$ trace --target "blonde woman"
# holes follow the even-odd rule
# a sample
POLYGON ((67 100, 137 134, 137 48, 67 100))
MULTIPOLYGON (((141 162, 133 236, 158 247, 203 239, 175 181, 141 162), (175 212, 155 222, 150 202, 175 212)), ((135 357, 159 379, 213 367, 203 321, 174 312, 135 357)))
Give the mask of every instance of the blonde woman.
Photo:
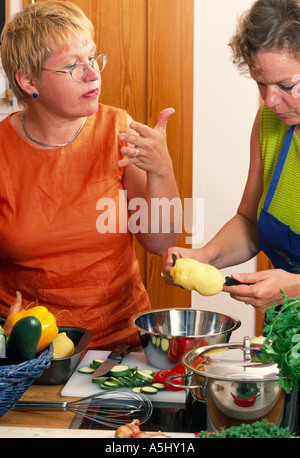
MULTIPOLYGON (((128 318, 136 313, 150 308, 149 299, 140 278, 139 265, 134 252, 132 236, 126 225, 129 214, 126 201, 136 198, 144 199, 150 214, 152 197, 178 198, 178 194, 166 141, 166 121, 174 110, 170 109, 163 110, 154 129, 133 121, 125 111, 98 103, 101 92, 101 74, 109 57, 95 48, 93 25, 79 8, 70 2, 47 1, 32 5, 16 15, 4 28, 2 36, 2 63, 15 95, 23 109, 6 118, 0 126, 0 315, 5 318, 17 290, 22 293, 25 305, 33 300, 45 305, 57 318, 58 324, 88 328, 93 337, 90 348, 111 348, 120 342, 127 343, 134 348, 139 345, 138 335, 128 325, 128 318), (110 223, 100 218, 103 211, 110 223)), ((150 251, 161 255, 177 238, 171 225, 169 233, 144 231, 136 234, 141 244, 150 251)))

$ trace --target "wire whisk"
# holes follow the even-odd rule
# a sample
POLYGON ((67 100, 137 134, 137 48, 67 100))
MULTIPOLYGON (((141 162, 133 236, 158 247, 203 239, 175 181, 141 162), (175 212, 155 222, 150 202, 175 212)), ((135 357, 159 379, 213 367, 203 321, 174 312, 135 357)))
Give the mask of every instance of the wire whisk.
POLYGON ((43 402, 19 401, 13 407, 15 411, 69 411, 77 414, 96 423, 113 428, 116 428, 121 425, 129 423, 135 419, 138 419, 142 425, 152 415, 153 409, 153 405, 149 398, 141 393, 137 393, 132 391, 118 390, 97 393, 71 402, 43 402))

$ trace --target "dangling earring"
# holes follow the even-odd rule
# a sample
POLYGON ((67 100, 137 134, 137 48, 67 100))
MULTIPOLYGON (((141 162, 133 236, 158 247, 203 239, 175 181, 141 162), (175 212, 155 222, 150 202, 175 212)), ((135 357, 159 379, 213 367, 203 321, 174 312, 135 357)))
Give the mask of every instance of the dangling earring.
POLYGON ((38 99, 39 95, 37 92, 34 92, 32 95, 32 96, 34 99, 38 99))

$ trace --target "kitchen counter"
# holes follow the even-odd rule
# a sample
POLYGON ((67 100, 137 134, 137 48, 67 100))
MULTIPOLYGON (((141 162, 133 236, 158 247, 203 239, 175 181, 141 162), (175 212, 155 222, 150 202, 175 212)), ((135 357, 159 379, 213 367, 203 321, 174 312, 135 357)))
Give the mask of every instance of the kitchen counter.
MULTIPOLYGON (((71 412, 17 412, 12 409, 0 417, 0 427, 15 427, 20 428, 24 427, 35 428, 45 428, 68 429, 75 414, 71 412)), ((39 401, 62 402, 67 401, 67 402, 77 399, 73 398, 63 397, 60 395, 63 385, 48 386, 46 385, 31 385, 29 389, 24 393, 20 400, 25 401, 39 401)))
MULTIPOLYGON (((100 430, 87 430, 69 429, 75 414, 71 412, 41 412, 17 412, 12 409, 0 417, 0 438, 112 438, 114 437, 114 431, 100 430)), ((24 394, 20 400, 25 401, 33 401, 68 402, 77 399, 60 395, 63 385, 50 386, 44 385, 32 385, 24 394)), ((164 433, 171 438, 195 438, 194 434, 182 433, 175 433, 164 433)), ((163 439, 167 436, 157 436, 156 439, 163 439)))

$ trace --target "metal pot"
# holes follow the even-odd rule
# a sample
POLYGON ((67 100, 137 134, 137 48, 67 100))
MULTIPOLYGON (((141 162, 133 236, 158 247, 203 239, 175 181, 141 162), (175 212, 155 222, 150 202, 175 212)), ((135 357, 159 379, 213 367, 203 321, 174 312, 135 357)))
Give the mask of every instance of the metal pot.
MULTIPOLYGON (((185 388, 189 389, 187 400, 187 408, 190 414, 192 423, 197 423, 197 417, 203 417, 203 407, 205 407, 206 424, 203 429, 217 430, 223 427, 228 427, 245 423, 252 423, 266 418, 274 424, 290 428, 291 434, 299 427, 299 392, 294 392, 288 396, 278 384, 278 366, 274 363, 268 363, 262 364, 260 360, 260 351, 263 346, 256 344, 250 344, 250 340, 246 337, 243 343, 222 344, 193 350, 184 355, 182 362, 188 372, 187 378, 188 384, 185 388)), ((172 376, 166 380, 173 386, 180 386, 172 383, 172 376)))
POLYGON ((166 309, 140 313, 131 317, 130 324, 139 332, 141 343, 147 359, 151 365, 160 369, 171 368, 180 363, 184 354, 192 349, 213 344, 228 342, 232 332, 240 327, 241 322, 238 320, 229 316, 218 313, 193 309, 166 309))

